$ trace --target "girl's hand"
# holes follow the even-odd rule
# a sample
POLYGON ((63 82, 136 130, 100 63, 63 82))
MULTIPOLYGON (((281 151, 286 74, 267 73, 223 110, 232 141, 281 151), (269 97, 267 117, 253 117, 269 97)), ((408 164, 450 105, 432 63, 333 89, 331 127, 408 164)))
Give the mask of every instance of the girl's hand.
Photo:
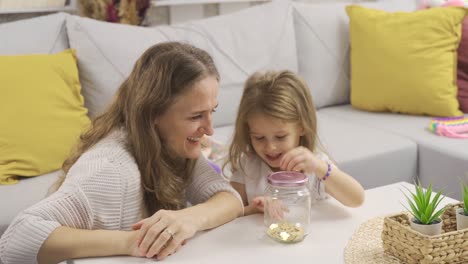
POLYGON ((139 256, 144 256, 148 258, 153 258, 155 255, 159 261, 174 253, 183 245, 184 245, 186 240, 194 236, 197 230, 198 232, 198 227, 191 216, 184 212, 184 210, 176 211, 160 210, 152 216, 142 220, 132 226, 134 230, 140 230, 136 239, 136 243, 138 246, 139 256))
POLYGON ((289 212, 288 206, 284 204, 281 200, 268 198, 268 199, 263 200, 265 201, 265 207, 267 212, 271 219, 279 220, 283 220, 285 212, 289 212))
POLYGON ((287 152, 282 158, 280 164, 280 169, 288 171, 298 171, 306 173, 314 173, 319 164, 320 160, 308 149, 304 147, 300 146, 287 152))
POLYGON ((265 200, 266 199, 262 196, 258 196, 260 197, 256 197, 252 200, 252 204, 261 212, 264 212, 265 200))

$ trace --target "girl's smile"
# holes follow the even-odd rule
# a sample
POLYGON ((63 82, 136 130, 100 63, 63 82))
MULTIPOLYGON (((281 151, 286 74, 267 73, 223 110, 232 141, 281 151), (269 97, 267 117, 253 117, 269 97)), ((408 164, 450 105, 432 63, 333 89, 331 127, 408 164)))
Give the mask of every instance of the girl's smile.
POLYGON ((263 161, 267 163, 270 168, 275 169, 279 169, 282 157, 290 150, 299 146, 300 144, 300 138, 304 133, 302 128, 296 122, 290 122, 259 113, 254 113, 249 117, 247 121, 249 129, 251 143, 253 148, 257 154, 263 161))

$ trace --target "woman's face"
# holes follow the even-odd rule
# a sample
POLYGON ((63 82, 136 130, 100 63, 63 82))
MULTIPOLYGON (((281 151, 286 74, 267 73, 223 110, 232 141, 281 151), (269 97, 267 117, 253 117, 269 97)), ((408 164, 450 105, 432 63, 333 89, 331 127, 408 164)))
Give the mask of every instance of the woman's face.
POLYGON ((183 158, 194 159, 198 158, 201 152, 201 146, 200 139, 205 135, 213 135, 212 119, 212 115, 218 103, 217 99, 218 93, 218 81, 213 77, 207 77, 196 83, 193 87, 177 97, 172 105, 167 109, 165 113, 156 120, 156 126, 160 134, 163 144, 171 149, 178 156, 183 158))

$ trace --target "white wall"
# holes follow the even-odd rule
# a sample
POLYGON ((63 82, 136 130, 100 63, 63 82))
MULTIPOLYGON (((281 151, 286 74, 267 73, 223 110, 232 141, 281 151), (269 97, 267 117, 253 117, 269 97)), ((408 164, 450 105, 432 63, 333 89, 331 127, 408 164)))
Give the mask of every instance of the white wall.
MULTIPOLYGON (((251 1, 247 0, 152 0, 152 6, 148 11, 144 24, 144 25, 149 26, 182 22, 192 19, 207 17, 233 12, 268 0, 251 1), (208 4, 188 4, 195 2, 204 2, 208 4)), ((2 23, 39 16, 49 14, 49 12, 32 12, 12 13, 0 13, 0 23, 2 23)), ((310 2, 344 2, 342 1, 353 2, 374 1, 376 0, 297 0, 295 1, 310 2)), ((75 5, 77 0, 67 0, 75 5)), ((77 11, 72 10, 68 10, 69 13, 77 13, 77 11)), ((382 1, 392 1, 390 0, 379 0, 382 1)), ((274 0, 278 2, 282 0, 274 0)))
MULTIPOLYGON (((153 9, 159 9, 164 8, 167 16, 164 21, 158 21, 163 23, 172 24, 179 23, 211 16, 225 14, 237 11, 244 8, 270 1, 283 1, 281 0, 259 0, 255 1, 243 0, 153 0, 153 9)), ((376 0, 296 0, 296 1, 316 3, 321 2, 353 2, 374 1, 376 0)), ((149 22, 150 26, 151 25, 160 23, 149 22)), ((148 20, 152 19, 150 15, 148 20)), ((391 0, 384 0, 389 1, 391 0)))

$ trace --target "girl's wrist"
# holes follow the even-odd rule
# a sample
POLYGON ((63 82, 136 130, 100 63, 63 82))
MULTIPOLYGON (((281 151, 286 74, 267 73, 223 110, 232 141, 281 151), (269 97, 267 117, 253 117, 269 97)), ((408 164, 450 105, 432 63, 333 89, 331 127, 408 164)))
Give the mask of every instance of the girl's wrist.
POLYGON ((325 174, 321 179, 321 181, 323 181, 327 180, 327 179, 331 174, 332 166, 330 162, 328 161, 326 161, 327 165, 327 170, 325 174))
POLYGON ((244 216, 250 215, 253 214, 259 213, 261 212, 254 204, 250 204, 244 207, 244 216))
POLYGON ((328 162, 324 160, 319 160, 318 165, 315 170, 314 173, 315 175, 319 180, 323 180, 326 175, 326 177, 325 179, 329 177, 331 173, 331 164, 328 162), (328 173, 328 177, 327 175, 328 173))

